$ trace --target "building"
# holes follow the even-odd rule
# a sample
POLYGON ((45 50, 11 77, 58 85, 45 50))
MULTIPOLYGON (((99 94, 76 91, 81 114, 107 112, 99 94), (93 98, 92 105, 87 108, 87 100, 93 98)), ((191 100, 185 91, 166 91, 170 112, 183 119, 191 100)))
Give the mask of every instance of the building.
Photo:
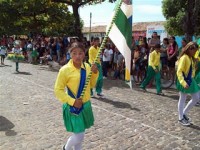
MULTIPOLYGON (((157 22, 143 22, 133 23, 132 30, 133 31, 132 34, 134 38, 135 39, 137 40, 140 36, 145 37, 148 35, 147 30, 149 26, 152 27, 152 26, 159 27, 163 27, 164 29, 164 21, 161 21, 157 22)), ((104 25, 101 25, 97 26, 91 27, 91 35, 90 32, 90 27, 84 27, 83 30, 83 36, 87 38, 87 40, 88 40, 93 37, 99 37, 101 39, 105 36, 106 32, 106 27, 108 26, 104 25)), ((152 30, 151 31, 152 33, 152 30)))

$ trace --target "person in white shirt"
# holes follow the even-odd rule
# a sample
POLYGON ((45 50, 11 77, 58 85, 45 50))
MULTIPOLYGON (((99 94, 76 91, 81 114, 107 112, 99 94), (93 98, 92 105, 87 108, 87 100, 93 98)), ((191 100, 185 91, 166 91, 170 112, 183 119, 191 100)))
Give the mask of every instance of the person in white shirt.
POLYGON ((1 64, 4 65, 4 60, 6 55, 7 49, 7 47, 5 46, 0 46, 0 52, 1 60, 1 64))
POLYGON ((107 74, 110 61, 110 56, 109 45, 107 44, 106 43, 105 48, 103 52, 103 69, 102 67, 103 71, 103 78, 106 79, 107 78, 107 74))

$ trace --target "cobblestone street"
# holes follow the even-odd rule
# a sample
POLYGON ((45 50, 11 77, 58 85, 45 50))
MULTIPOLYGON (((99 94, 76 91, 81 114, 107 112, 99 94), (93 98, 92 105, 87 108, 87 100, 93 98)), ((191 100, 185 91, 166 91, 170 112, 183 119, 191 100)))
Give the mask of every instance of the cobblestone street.
MULTIPOLYGON (((145 93, 141 91, 135 85, 132 91, 123 81, 117 80, 112 80, 104 79, 104 85, 103 92, 107 98, 102 99, 92 98, 91 100, 95 117, 95 125, 86 131, 83 147, 83 150, 173 150, 200 150, 200 107, 196 106, 187 114, 192 118, 193 125, 189 127, 184 127, 179 124, 177 115, 178 93, 175 89, 168 89, 163 91, 167 96, 162 96, 156 95, 155 89, 148 89, 149 92, 145 93)), ((35 65, 24 63, 19 63, 19 69, 20 73, 15 73, 15 64, 7 59, 5 62, 6 66, 0 66, 0 150, 61 150, 71 133, 66 132, 63 124, 62 115, 62 104, 54 97, 53 89, 56 78, 58 72, 51 69, 47 66, 41 65, 35 65)))

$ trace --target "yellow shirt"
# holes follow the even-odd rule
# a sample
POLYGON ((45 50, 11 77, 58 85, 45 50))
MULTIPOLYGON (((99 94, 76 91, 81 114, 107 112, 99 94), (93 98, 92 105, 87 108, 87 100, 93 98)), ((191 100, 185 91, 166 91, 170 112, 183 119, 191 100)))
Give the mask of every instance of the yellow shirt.
MULTIPOLYGON (((94 62, 99 50, 99 47, 95 48, 93 45, 91 48, 90 46, 89 53, 89 62, 90 64, 94 63, 94 62)), ((98 58, 97 61, 97 63, 101 64, 100 63, 100 58, 98 58)))
MULTIPOLYGON (((55 83, 54 90, 55 96, 63 103, 67 103, 72 106, 74 105, 75 99, 69 96, 67 92, 65 92, 65 90, 68 86, 69 87, 72 93, 76 96, 78 91, 80 80, 80 73, 81 69, 78 69, 74 67, 73 62, 71 59, 67 64, 60 69, 55 83)), ((83 103, 89 101, 90 97, 90 89, 94 87, 95 87, 98 76, 98 73, 94 74, 93 72, 92 75, 88 85, 86 89, 85 94, 83 97, 83 103)), ((85 63, 85 67, 85 69, 84 67, 84 65, 81 66, 81 68, 84 68, 85 70, 86 67, 86 73, 88 77, 90 71, 90 67, 89 64, 85 63)), ((87 80, 87 77, 86 78, 87 80)))
POLYGON ((156 67, 160 67, 160 52, 156 52, 156 50, 154 50, 154 51, 150 53, 149 58, 149 66, 151 66, 155 71, 156 69, 156 67))
POLYGON ((197 61, 200 61, 200 49, 198 50, 197 50, 194 57, 199 60, 197 61))
POLYGON ((182 86, 185 87, 187 84, 185 80, 184 81, 183 73, 187 76, 189 72, 191 63, 192 63, 192 77, 196 76, 195 75, 195 70, 194 66, 195 66, 193 61, 188 55, 184 54, 179 60, 178 64, 177 75, 179 81, 182 86))

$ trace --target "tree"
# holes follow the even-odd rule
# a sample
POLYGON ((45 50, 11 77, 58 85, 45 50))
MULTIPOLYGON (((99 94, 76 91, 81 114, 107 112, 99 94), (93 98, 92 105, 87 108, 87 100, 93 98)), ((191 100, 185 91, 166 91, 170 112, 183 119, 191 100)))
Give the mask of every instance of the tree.
POLYGON ((169 34, 176 35, 184 35, 185 33, 185 37, 187 41, 191 41, 193 35, 199 35, 200 33, 200 0, 163 0, 162 3, 162 8, 163 14, 167 20, 165 26, 165 27, 169 34))
MULTIPOLYGON (((79 8, 88 4, 88 5, 100 3, 106 1, 104 0, 52 0, 52 2, 61 3, 62 3, 72 6, 74 18, 75 20, 74 27, 76 32, 76 36, 78 36, 81 40, 83 36, 82 34, 81 27, 81 23, 79 14, 78 10, 79 8)), ((109 2, 113 2, 117 0, 109 0, 109 2)))
POLYGON ((54 35, 58 35, 62 33, 64 34, 65 33, 69 35, 73 35, 75 30, 74 29, 72 25, 74 21, 73 16, 68 10, 68 6, 64 4, 52 3, 51 0, 30 0, 26 1, 22 0, 3 0, 0 4, 0 17, 0 30, 0 34, 6 34, 10 35, 15 34, 19 35, 20 34, 28 34, 29 32, 42 33, 54 35))

